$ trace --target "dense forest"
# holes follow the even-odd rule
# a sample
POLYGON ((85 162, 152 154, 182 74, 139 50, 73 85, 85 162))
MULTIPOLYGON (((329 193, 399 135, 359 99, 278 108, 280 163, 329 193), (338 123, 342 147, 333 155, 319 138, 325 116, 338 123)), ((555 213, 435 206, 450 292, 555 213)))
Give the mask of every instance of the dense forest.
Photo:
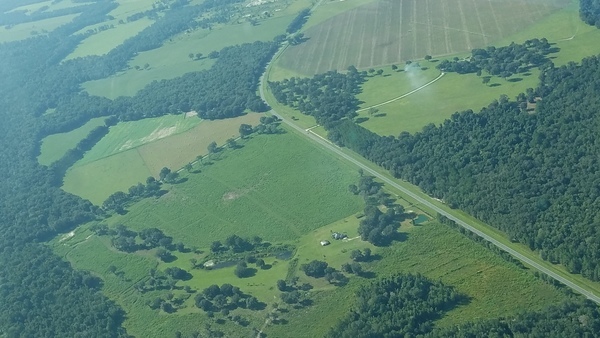
MULTIPOLYGON (((597 78, 600 74, 600 58, 592 57, 582 61, 581 65, 573 64, 543 72, 537 94, 541 97, 534 112, 523 111, 519 101, 509 101, 505 96, 477 114, 472 111, 458 112, 440 126, 429 125, 415 135, 404 133, 396 137, 380 137, 348 120, 343 121, 330 131, 330 137, 335 142, 353 149, 392 172, 396 176, 409 180, 430 194, 445 201, 449 206, 460 208, 508 233, 512 239, 526 244, 532 249, 538 250, 542 257, 552 262, 564 264, 570 271, 594 280, 600 280, 599 250, 600 236, 598 229, 600 221, 600 175, 597 170, 600 145, 596 136, 600 122, 597 78)), ((526 101, 526 95, 519 95, 519 100, 526 101)))
MULTIPOLYGON (((329 139, 341 146, 346 146, 388 170, 395 176, 410 181, 434 197, 442 199, 453 208, 460 208, 509 234, 512 240, 521 242, 538 251, 543 259, 564 264, 570 271, 594 280, 600 280, 600 174, 597 170, 600 147, 596 135, 600 127, 600 98, 596 94, 599 88, 600 62, 599 57, 589 57, 579 64, 572 63, 556 69, 550 63, 541 74, 539 87, 518 95, 514 102, 504 95, 477 114, 470 110, 455 114, 440 126, 430 124, 414 135, 403 133, 396 137, 382 137, 362 127, 351 119, 357 106, 357 100, 353 95, 360 90, 360 74, 350 69, 347 74, 328 73, 301 80, 294 79, 270 84, 276 97, 280 102, 297 108, 305 114, 315 116, 329 131, 329 139)), ((513 44, 507 48, 495 48, 493 54, 501 50, 502 60, 515 59, 527 50, 513 44)), ((548 50, 544 39, 525 44, 536 50, 548 50)), ((477 61, 478 66, 494 68, 488 61, 496 59, 492 57, 477 61)))
POLYGON ((444 312, 459 304, 464 297, 452 288, 439 282, 433 282, 420 275, 398 275, 379 280, 368 286, 362 287, 356 292, 356 303, 347 316, 335 325, 325 337, 334 338, 401 337, 412 337, 430 332, 433 327, 434 320, 439 318, 444 312))
POLYGON ((590 25, 594 25, 600 29, 600 0, 580 0, 580 15, 583 21, 590 25))
POLYGON ((596 304, 590 301, 568 301, 537 312, 522 312, 511 317, 475 321, 446 328, 434 328, 434 321, 467 299, 450 287, 438 282, 434 282, 420 275, 396 275, 360 288, 356 293, 356 303, 349 313, 332 328, 327 335, 328 338, 407 337, 458 337, 463 338, 486 337, 595 337, 600 331, 600 313, 596 304))
POLYGON ((356 116, 356 110, 358 109, 359 101, 355 96, 360 92, 360 86, 366 79, 366 72, 359 72, 355 67, 351 66, 345 74, 334 71, 316 75, 312 78, 296 78, 286 79, 280 82, 269 82, 270 89, 277 100, 282 103, 296 108, 305 114, 315 117, 316 121, 321 125, 328 126, 335 122, 345 118, 351 118, 356 116))
MULTIPOLYGON (((58 188, 57 173, 79 156, 106 131, 106 127, 99 128, 80 144, 52 170, 36 163, 40 140, 47 135, 76 128, 95 116, 115 116, 119 119, 145 118, 150 110, 141 105, 143 96, 113 101, 80 93, 80 85, 85 81, 104 78, 127 68, 127 61, 140 52, 157 47, 174 35, 194 27, 198 14, 207 13, 207 18, 228 12, 223 8, 240 1, 206 1, 199 5, 170 8, 160 15, 153 24, 106 55, 61 61, 94 32, 76 33, 88 26, 103 23, 117 4, 109 0, 85 2, 85 10, 72 21, 47 34, 0 44, 0 78, 0 115, 2 119, 0 126, 0 170, 4 173, 0 185, 0 278, 0 303, 11 305, 0 308, 0 336, 15 337, 123 337, 128 335, 121 325, 125 313, 100 293, 101 281, 87 273, 75 271, 41 243, 80 224, 103 216, 104 211, 81 199, 58 188), (57 108, 52 114, 43 114, 50 108, 57 108)), ((186 95, 208 95, 207 100, 221 101, 233 96, 229 115, 239 114, 241 110, 258 107, 255 87, 265 62, 275 50, 274 44, 264 43, 236 47, 223 51, 214 68, 229 72, 221 74, 211 69, 196 79, 209 81, 220 90, 227 86, 234 89, 221 94, 201 92, 196 88, 203 84, 179 79, 151 87, 163 91, 167 85, 190 86, 186 95), (217 80, 221 76, 239 79, 238 83, 217 80), (246 57, 243 64, 237 67, 241 59, 235 56, 236 52, 246 57)), ((6 0, 0 3, 0 9, 5 12, 19 5, 39 2, 6 0)), ((151 110, 154 115, 175 112, 171 109, 162 111, 151 110)), ((134 196, 138 192, 135 187, 130 193, 134 196)), ((153 96, 147 89, 144 95, 153 96)))

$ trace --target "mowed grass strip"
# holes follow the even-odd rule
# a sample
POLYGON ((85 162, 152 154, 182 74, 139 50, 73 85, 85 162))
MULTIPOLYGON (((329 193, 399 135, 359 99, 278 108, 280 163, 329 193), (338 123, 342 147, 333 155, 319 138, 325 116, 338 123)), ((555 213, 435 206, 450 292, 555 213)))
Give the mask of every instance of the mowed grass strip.
POLYGON ((208 247, 213 240, 221 240, 232 234, 247 237, 257 235, 269 241, 295 240, 310 230, 316 229, 361 210, 360 198, 347 193, 347 186, 356 181, 359 174, 352 167, 328 155, 323 150, 291 133, 286 134, 257 136, 245 144, 243 148, 225 152, 224 158, 209 166, 204 166, 201 173, 186 175, 187 183, 172 186, 168 194, 156 200, 146 200, 131 207, 127 215, 111 218, 111 223, 123 223, 137 231, 152 226, 161 228, 165 233, 191 246, 208 247))
POLYGON ((129 62, 129 68, 125 71, 104 79, 87 82, 82 85, 87 92, 93 95, 104 96, 113 99, 119 96, 132 96, 154 80, 172 79, 190 72, 208 69, 214 64, 214 60, 206 57, 211 51, 218 51, 228 46, 259 41, 269 41, 283 32, 296 14, 268 19, 260 22, 255 27, 247 22, 240 24, 233 24, 216 27, 211 30, 201 29, 180 34, 168 40, 161 47, 140 53, 129 62), (190 53, 194 54, 202 53, 203 57, 199 60, 193 60, 188 57, 190 53), (150 68, 143 68, 147 63, 150 68))
POLYGON ((83 126, 72 131, 48 136, 42 140, 40 154, 38 157, 38 162, 43 165, 49 165, 62 157, 69 149, 73 149, 77 144, 80 141, 88 135, 90 131, 99 126, 105 125, 104 124, 105 117, 99 117, 91 120, 83 126))
POLYGON ((125 191, 131 186, 145 181, 148 176, 156 176, 164 166, 177 170, 200 155, 206 154, 208 144, 214 141, 221 145, 229 138, 239 135, 239 126, 243 123, 257 125, 261 115, 252 113, 238 118, 213 121, 202 121, 195 116, 171 115, 155 118, 123 123, 111 128, 110 132, 68 171, 64 179, 64 190, 87 199, 98 205, 114 192, 125 191))
MULTIPOLYGON (((303 74, 310 75, 333 69, 343 70, 351 65, 361 68, 366 68, 420 58, 427 54, 437 56, 466 52, 473 48, 483 47, 488 44, 514 34, 569 4, 570 0, 535 1, 519 0, 480 1, 474 0, 459 0, 452 4, 442 0, 410 1, 397 1, 379 0, 344 12, 305 30, 308 39, 305 43, 288 48, 278 62, 279 66, 303 74)), ((318 16, 319 7, 314 15, 318 16)))

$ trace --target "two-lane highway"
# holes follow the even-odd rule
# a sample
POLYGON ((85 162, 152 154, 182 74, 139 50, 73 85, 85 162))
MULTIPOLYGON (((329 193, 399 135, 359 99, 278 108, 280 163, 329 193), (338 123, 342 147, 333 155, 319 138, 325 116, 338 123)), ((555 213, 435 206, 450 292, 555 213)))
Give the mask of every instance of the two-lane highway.
MULTIPOLYGON (((393 187, 434 211, 452 220, 464 228, 483 238, 514 257, 533 268, 551 277, 600 305, 600 298, 591 291, 570 279, 564 277, 558 273, 535 260, 524 255, 507 245, 483 232, 434 204, 429 200, 418 195, 376 171, 344 152, 336 146, 331 143, 300 127, 290 120, 280 115, 275 111, 271 109, 271 114, 278 117, 283 122, 306 137, 319 144, 326 149, 341 157, 393 187)), ((268 104, 264 94, 264 90, 263 86, 264 78, 268 71, 270 64, 261 78, 259 90, 262 100, 268 104)), ((276 54, 275 59, 285 47, 276 54)))

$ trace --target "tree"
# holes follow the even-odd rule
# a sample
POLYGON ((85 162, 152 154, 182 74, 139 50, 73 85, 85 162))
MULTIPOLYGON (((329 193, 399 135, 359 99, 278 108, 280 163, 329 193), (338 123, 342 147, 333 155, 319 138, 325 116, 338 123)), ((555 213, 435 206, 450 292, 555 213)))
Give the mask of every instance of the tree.
POLYGON ((486 85, 490 82, 491 78, 488 76, 482 78, 482 82, 485 86, 486 85))
POLYGON ((237 148, 237 144, 235 139, 231 138, 230 138, 226 141, 228 148, 233 149, 237 148))
POLYGON ((194 53, 189 53, 188 56, 190 59, 194 59, 194 53))
MULTIPOLYGON (((353 261, 358 262, 356 261, 361 261, 364 259, 364 255, 363 254, 360 250, 356 249, 352 251, 351 252, 350 257, 353 261)), ((370 250, 369 251, 370 253, 370 250)))
POLYGON ((216 253, 221 251, 222 249, 222 243, 219 241, 213 241, 211 244, 211 249, 210 247, 211 252, 216 253))
POLYGON ((199 60, 203 57, 203 53, 196 53, 195 58, 197 59, 195 60, 199 60))
POLYGON ((382 70, 384 69, 381 69, 377 70, 376 74, 378 75, 382 75, 384 71, 382 70))
POLYGON ((431 60, 432 58, 432 56, 430 55, 425 55, 424 59, 427 61, 431 60))
POLYGON ((394 65, 391 66, 391 69, 395 71, 396 70, 398 69, 398 66, 394 64, 394 65))
POLYGON ((173 257, 171 253, 167 250, 163 248, 158 248, 155 255, 158 258, 164 262, 169 260, 173 257))
POLYGON ((244 262, 239 262, 236 266, 234 273, 238 278, 244 278, 249 277, 252 271, 252 270, 248 268, 246 263, 244 262))
POLYGON ((264 260, 260 258, 256 260, 256 263, 255 263, 258 268, 263 269, 266 267, 266 264, 264 260))
POLYGON ((208 58, 213 59, 215 59, 219 57, 220 53, 217 51, 213 51, 208 54, 208 58))
POLYGON ((167 175, 171 173, 171 170, 167 167, 163 167, 160 172, 159 175, 159 179, 160 181, 164 181, 167 176, 167 175))
POLYGON ((239 130, 240 135, 242 138, 246 138, 248 135, 252 134, 253 130, 252 126, 247 124, 241 124, 239 130))
POLYGON ((312 261, 306 264, 302 264, 301 266, 301 270, 308 276, 314 277, 317 278, 322 277, 325 275, 325 271, 328 267, 328 264, 326 262, 315 260, 312 261))
POLYGON ((277 286, 278 290, 282 291, 286 291, 288 287, 286 281, 281 279, 277 281, 277 286))
POLYGON ((218 148, 217 143, 214 141, 210 143, 207 148, 209 154, 213 154, 217 152, 218 148))

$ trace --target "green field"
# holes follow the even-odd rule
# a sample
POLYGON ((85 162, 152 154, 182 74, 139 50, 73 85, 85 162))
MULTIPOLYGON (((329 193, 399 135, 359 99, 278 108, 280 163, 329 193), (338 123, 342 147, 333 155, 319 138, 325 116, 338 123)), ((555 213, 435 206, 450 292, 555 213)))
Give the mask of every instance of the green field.
POLYGON ((74 148, 77 144, 80 141, 86 137, 93 128, 104 125, 105 117, 99 117, 91 120, 83 126, 79 128, 69 132, 51 135, 43 139, 41 145, 40 154, 38 157, 38 162, 43 165, 49 165, 60 158, 69 150, 74 148))
MULTIPOLYGON (((404 242, 395 244, 388 248, 378 249, 374 252, 382 256, 381 260, 367 264, 368 269, 376 273, 378 278, 397 273, 420 273, 434 280, 440 279, 470 297, 470 302, 451 311, 435 324, 439 326, 448 326, 481 318, 492 318, 514 314, 524 309, 537 310, 565 299, 564 295, 551 286, 542 282, 525 270, 518 269, 511 263, 505 261, 480 245, 471 241, 457 232, 435 222, 431 222, 419 227, 403 226, 403 230, 407 232, 409 238, 404 242)), ((272 325, 265 331, 268 335, 276 337, 288 336, 301 337, 320 337, 340 318, 344 316, 354 302, 354 290, 360 285, 370 281, 362 279, 352 279, 350 284, 343 288, 333 288, 325 292, 318 290, 314 296, 315 304, 307 311, 292 311, 281 316, 289 321, 289 325, 272 325)), ((349 256, 349 252, 342 253, 342 243, 332 243, 338 245, 336 259, 349 256)), ((317 259, 319 254, 315 251, 310 259, 317 259)), ((330 254, 326 254, 326 261, 330 260, 330 254)))
POLYGON ((233 233, 244 236, 258 235, 267 240, 276 241, 291 240, 320 227, 358 211, 360 207, 360 199, 346 193, 347 186, 358 178, 355 170, 344 163, 331 157, 319 148, 300 139, 296 135, 289 133, 275 136, 257 136, 238 150, 225 152, 225 158, 210 166, 202 167, 202 173, 189 175, 187 183, 173 186, 168 194, 157 200, 146 200, 134 206, 126 215, 112 218, 113 223, 121 222, 136 230, 142 229, 151 224, 162 229, 165 233, 190 245, 206 247, 216 238, 225 238, 233 233))
POLYGON ((72 14, 57 17, 14 25, 10 28, 3 26, 0 27, 0 42, 7 42, 25 39, 38 34, 40 35, 44 35, 52 31, 60 26, 73 20, 79 14, 72 14))
MULTIPOLYGON (((516 75, 506 80, 499 77, 492 77, 488 85, 482 84, 482 78, 473 74, 461 75, 454 73, 448 73, 434 83, 399 100, 377 107, 378 112, 372 116, 368 110, 359 111, 359 116, 369 118, 363 126, 381 135, 392 135, 396 136, 404 130, 413 133, 419 131, 426 125, 430 123, 438 124, 449 118, 454 112, 470 109, 477 111, 486 106, 503 94, 512 99, 529 87, 534 88, 538 82, 539 71, 535 69, 528 76, 516 75)), ((429 82, 439 76, 440 72, 434 68, 436 63, 421 61, 419 65, 429 67, 424 71, 417 67, 403 72, 394 72, 388 67, 384 67, 385 71, 383 76, 373 76, 363 87, 363 93, 359 94, 358 98, 365 102, 360 107, 364 109, 376 105, 407 93, 429 82), (391 76, 384 77, 387 73, 391 76)))
POLYGON ((109 134, 101 140, 79 161, 68 171, 64 179, 64 190, 90 200, 94 203, 100 204, 115 191, 126 191, 131 186, 144 181, 149 176, 156 176, 164 166, 177 170, 200 155, 206 154, 208 144, 213 141, 221 145, 229 138, 239 136, 239 126, 243 123, 256 125, 261 114, 249 114, 233 119, 210 121, 202 121, 195 116, 171 115, 138 121, 121 123, 111 128, 109 134))
POLYGON ((215 61, 206 57, 211 51, 218 51, 227 46, 258 41, 270 41, 276 36, 283 33, 285 29, 294 16, 288 15, 274 18, 259 22, 255 27, 247 22, 221 26, 212 30, 200 29, 180 34, 167 41, 159 48, 140 53, 129 62, 129 69, 106 79, 91 81, 83 84, 83 88, 91 94, 108 97, 112 99, 121 96, 131 96, 154 80, 169 79, 177 77, 189 72, 202 70, 210 68, 215 61), (202 53, 205 57, 197 61, 189 58, 189 53, 202 53), (146 64, 150 65, 148 69, 143 69, 146 64))
MULTIPOLYGON (((258 235, 272 243, 288 242, 296 246, 294 258, 301 264, 314 259, 324 260, 337 269, 349 259, 350 250, 368 247, 383 258, 364 265, 378 277, 400 272, 421 273, 432 279, 439 279, 470 296, 470 302, 451 311, 437 323, 446 326, 478 318, 491 318, 515 313, 523 309, 539 309, 565 299, 561 293, 455 231, 434 222, 415 227, 407 220, 400 228, 407 238, 387 248, 377 248, 356 238, 359 219, 352 214, 361 209, 361 200, 347 192, 347 185, 356 181, 358 175, 353 167, 332 157, 317 146, 300 139, 299 135, 289 132, 281 135, 258 135, 247 141, 241 149, 227 150, 213 164, 200 167, 201 173, 183 174, 187 181, 170 187, 169 192, 158 199, 148 199, 132 205, 127 214, 107 219, 110 224, 121 223, 134 230, 157 227, 187 246, 206 249, 213 240, 221 240, 233 233, 243 236, 258 235), (332 231, 348 233, 350 241, 332 241, 331 245, 322 248, 318 241, 329 238, 332 231)), ((159 271, 174 265, 189 271, 194 275, 191 280, 177 283, 180 288, 186 285, 198 290, 213 284, 231 283, 268 304, 279 301, 275 281, 289 276, 289 262, 270 258, 265 261, 273 266, 268 270, 259 270, 255 276, 247 279, 239 279, 234 276, 233 267, 214 270, 190 270, 190 258, 202 259, 206 254, 176 253, 177 259, 171 263, 162 263, 154 258, 151 252, 141 251, 135 254, 118 253, 112 248, 107 238, 94 235, 84 225, 71 236, 66 235, 52 243, 55 251, 65 256, 76 268, 88 270, 104 279, 104 293, 119 303, 128 313, 125 325, 131 335, 149 337, 164 337, 177 330, 186 333, 213 321, 193 306, 193 294, 179 311, 170 315, 149 308, 145 303, 157 296, 164 296, 168 291, 156 291, 140 294, 131 285, 146 278, 149 269, 156 267, 159 271), (125 274, 121 277, 108 272, 108 265, 114 265, 125 274)), ((279 314, 288 324, 267 326, 264 332, 273 337, 321 337, 335 321, 345 315, 354 300, 354 290, 370 280, 351 276, 349 284, 342 288, 333 287, 324 281, 304 276, 302 272, 295 272, 301 282, 308 282, 315 287, 311 292, 312 306, 297 310, 287 306, 288 311, 279 314)), ((251 327, 262 327, 267 313, 239 309, 231 314, 240 314, 249 320, 251 327)), ((249 330, 227 322, 217 327, 229 336, 247 336, 249 330)), ((406 208, 421 213, 418 207, 404 200, 399 200, 406 208)), ((172 291, 176 296, 185 293, 181 288, 172 291)))
POLYGON ((82 3, 78 3, 71 0, 63 0, 61 1, 50 0, 44 1, 23 6, 17 7, 5 13, 9 13, 19 11, 23 11, 27 13, 30 13, 38 11, 44 8, 43 12, 50 12, 61 9, 80 6, 82 5, 82 3))
MULTIPOLYGON (((406 60, 419 59, 426 55, 440 56, 469 51, 473 48, 482 47, 514 34, 568 5, 571 0, 510 0, 492 1, 460 0, 452 4, 444 0, 404 1, 379 0, 344 12, 305 30, 305 34, 308 39, 305 43, 288 48, 278 62, 278 66, 309 75, 333 69, 345 69, 351 65, 361 68, 365 68, 390 64, 406 60)), ((335 4, 319 6, 314 16, 322 9, 335 4)))
POLYGON ((141 31, 155 22, 147 18, 143 18, 132 22, 121 24, 116 24, 114 28, 105 30, 92 35, 81 42, 74 51, 65 58, 66 60, 93 55, 102 55, 107 53, 122 43, 127 39, 136 35, 141 31))

